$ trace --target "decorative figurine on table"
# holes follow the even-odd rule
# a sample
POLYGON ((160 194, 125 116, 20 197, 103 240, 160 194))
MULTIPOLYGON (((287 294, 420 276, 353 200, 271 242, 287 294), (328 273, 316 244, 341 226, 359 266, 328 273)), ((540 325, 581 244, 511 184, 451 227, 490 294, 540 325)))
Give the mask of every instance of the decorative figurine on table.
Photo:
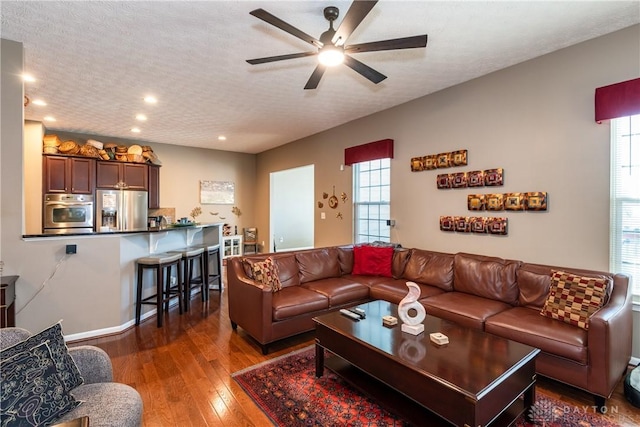
POLYGON ((399 317, 403 323, 401 327, 401 331, 414 335, 418 335, 424 331, 424 324, 422 324, 426 316, 426 311, 423 305, 418 302, 421 292, 420 288, 415 282, 405 282, 410 291, 400 302, 398 308, 399 317), (414 317, 409 314, 410 310, 415 310, 416 314, 414 317))

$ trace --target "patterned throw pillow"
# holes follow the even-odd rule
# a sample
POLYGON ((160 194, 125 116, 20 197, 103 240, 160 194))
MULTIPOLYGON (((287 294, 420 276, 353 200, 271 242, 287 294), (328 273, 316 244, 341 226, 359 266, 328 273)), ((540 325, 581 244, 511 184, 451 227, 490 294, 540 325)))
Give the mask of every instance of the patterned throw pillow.
POLYGON ((75 363, 69 354, 68 349, 65 343, 60 322, 59 322, 37 334, 30 337, 26 340, 5 349, 0 352, 0 359, 3 361, 23 352, 28 351, 37 346, 43 343, 47 343, 50 350, 58 372, 65 386, 65 391, 70 391, 83 383, 84 381, 75 363))
POLYGON ((256 262, 252 264, 253 275, 255 280, 260 282, 264 285, 270 287, 273 292, 281 291, 282 285, 278 276, 278 271, 276 266, 271 257, 269 257, 261 262, 256 262))
POLYGON ((608 280, 601 278, 580 277, 561 271, 552 271, 550 291, 541 313, 544 316, 563 321, 587 330, 589 326, 589 317, 603 306, 609 284, 608 280))
POLYGON ((57 369, 50 350, 46 342, 41 344, 27 351, 16 354, 10 358, 2 360, 2 367, 0 376, 2 385, 0 395, 0 422, 2 426, 41 426, 48 425, 81 404, 81 402, 74 399, 72 395, 66 391, 57 369))

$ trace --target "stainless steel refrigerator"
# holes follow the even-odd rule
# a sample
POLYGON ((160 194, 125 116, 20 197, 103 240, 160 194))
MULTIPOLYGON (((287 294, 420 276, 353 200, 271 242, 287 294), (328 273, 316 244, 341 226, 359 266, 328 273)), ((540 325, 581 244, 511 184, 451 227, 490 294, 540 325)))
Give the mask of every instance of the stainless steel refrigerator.
POLYGON ((146 231, 148 228, 148 193, 144 191, 118 190, 96 190, 96 231, 101 232, 124 231, 146 231))

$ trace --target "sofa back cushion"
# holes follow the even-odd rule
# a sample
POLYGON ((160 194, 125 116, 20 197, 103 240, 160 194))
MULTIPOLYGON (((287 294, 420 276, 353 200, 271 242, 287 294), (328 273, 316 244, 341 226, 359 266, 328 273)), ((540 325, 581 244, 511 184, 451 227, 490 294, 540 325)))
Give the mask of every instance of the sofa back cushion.
POLYGON ((517 285, 516 273, 522 262, 513 260, 506 260, 501 258, 470 254, 459 253, 454 256, 454 290, 479 296, 513 305, 518 305, 519 290, 517 285))
POLYGON ((606 303, 613 289, 613 278, 611 274, 604 272, 589 270, 571 268, 557 267, 546 265, 523 263, 517 272, 517 280, 519 291, 519 305, 541 310, 545 304, 550 292, 552 270, 561 270, 576 275, 607 279, 610 283, 606 290, 605 303, 606 303))
POLYGON ((417 249, 411 249, 407 262, 401 277, 406 280, 428 285, 435 286, 446 291, 453 291, 453 267, 454 257, 452 254, 448 254, 417 249))
POLYGON ((304 283, 317 280, 328 278, 340 277, 340 265, 338 257, 338 249, 334 247, 328 248, 315 249, 296 253, 295 257, 298 263, 300 283, 304 283))
POLYGON ((257 280, 253 272, 253 263, 264 261, 266 258, 271 257, 278 272, 278 276, 282 289, 291 286, 299 286, 300 284, 298 264, 293 253, 284 253, 280 254, 273 254, 245 257, 243 260, 243 266, 246 276, 253 280, 257 280))
POLYGON ((392 275, 394 279, 398 279, 402 278, 404 271, 409 260, 411 254, 411 250, 406 248, 395 248, 394 251, 392 263, 392 275))
POLYGON ((342 246, 337 248, 341 275, 351 274, 352 272, 354 261, 354 257, 353 246, 342 246))

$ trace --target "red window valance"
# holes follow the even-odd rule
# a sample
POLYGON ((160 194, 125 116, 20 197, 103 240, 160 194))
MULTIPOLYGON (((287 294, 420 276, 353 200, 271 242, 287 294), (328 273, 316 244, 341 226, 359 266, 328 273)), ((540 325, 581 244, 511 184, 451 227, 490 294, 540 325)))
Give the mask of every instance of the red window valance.
POLYGON ((640 78, 638 78, 598 88, 595 91, 595 121, 598 122, 605 120, 628 116, 636 114, 640 114, 640 78))
POLYGON ((356 163, 386 158, 393 158, 393 139, 384 139, 381 140, 356 146, 352 147, 346 148, 344 154, 345 159, 344 161, 345 165, 351 165, 356 163))

